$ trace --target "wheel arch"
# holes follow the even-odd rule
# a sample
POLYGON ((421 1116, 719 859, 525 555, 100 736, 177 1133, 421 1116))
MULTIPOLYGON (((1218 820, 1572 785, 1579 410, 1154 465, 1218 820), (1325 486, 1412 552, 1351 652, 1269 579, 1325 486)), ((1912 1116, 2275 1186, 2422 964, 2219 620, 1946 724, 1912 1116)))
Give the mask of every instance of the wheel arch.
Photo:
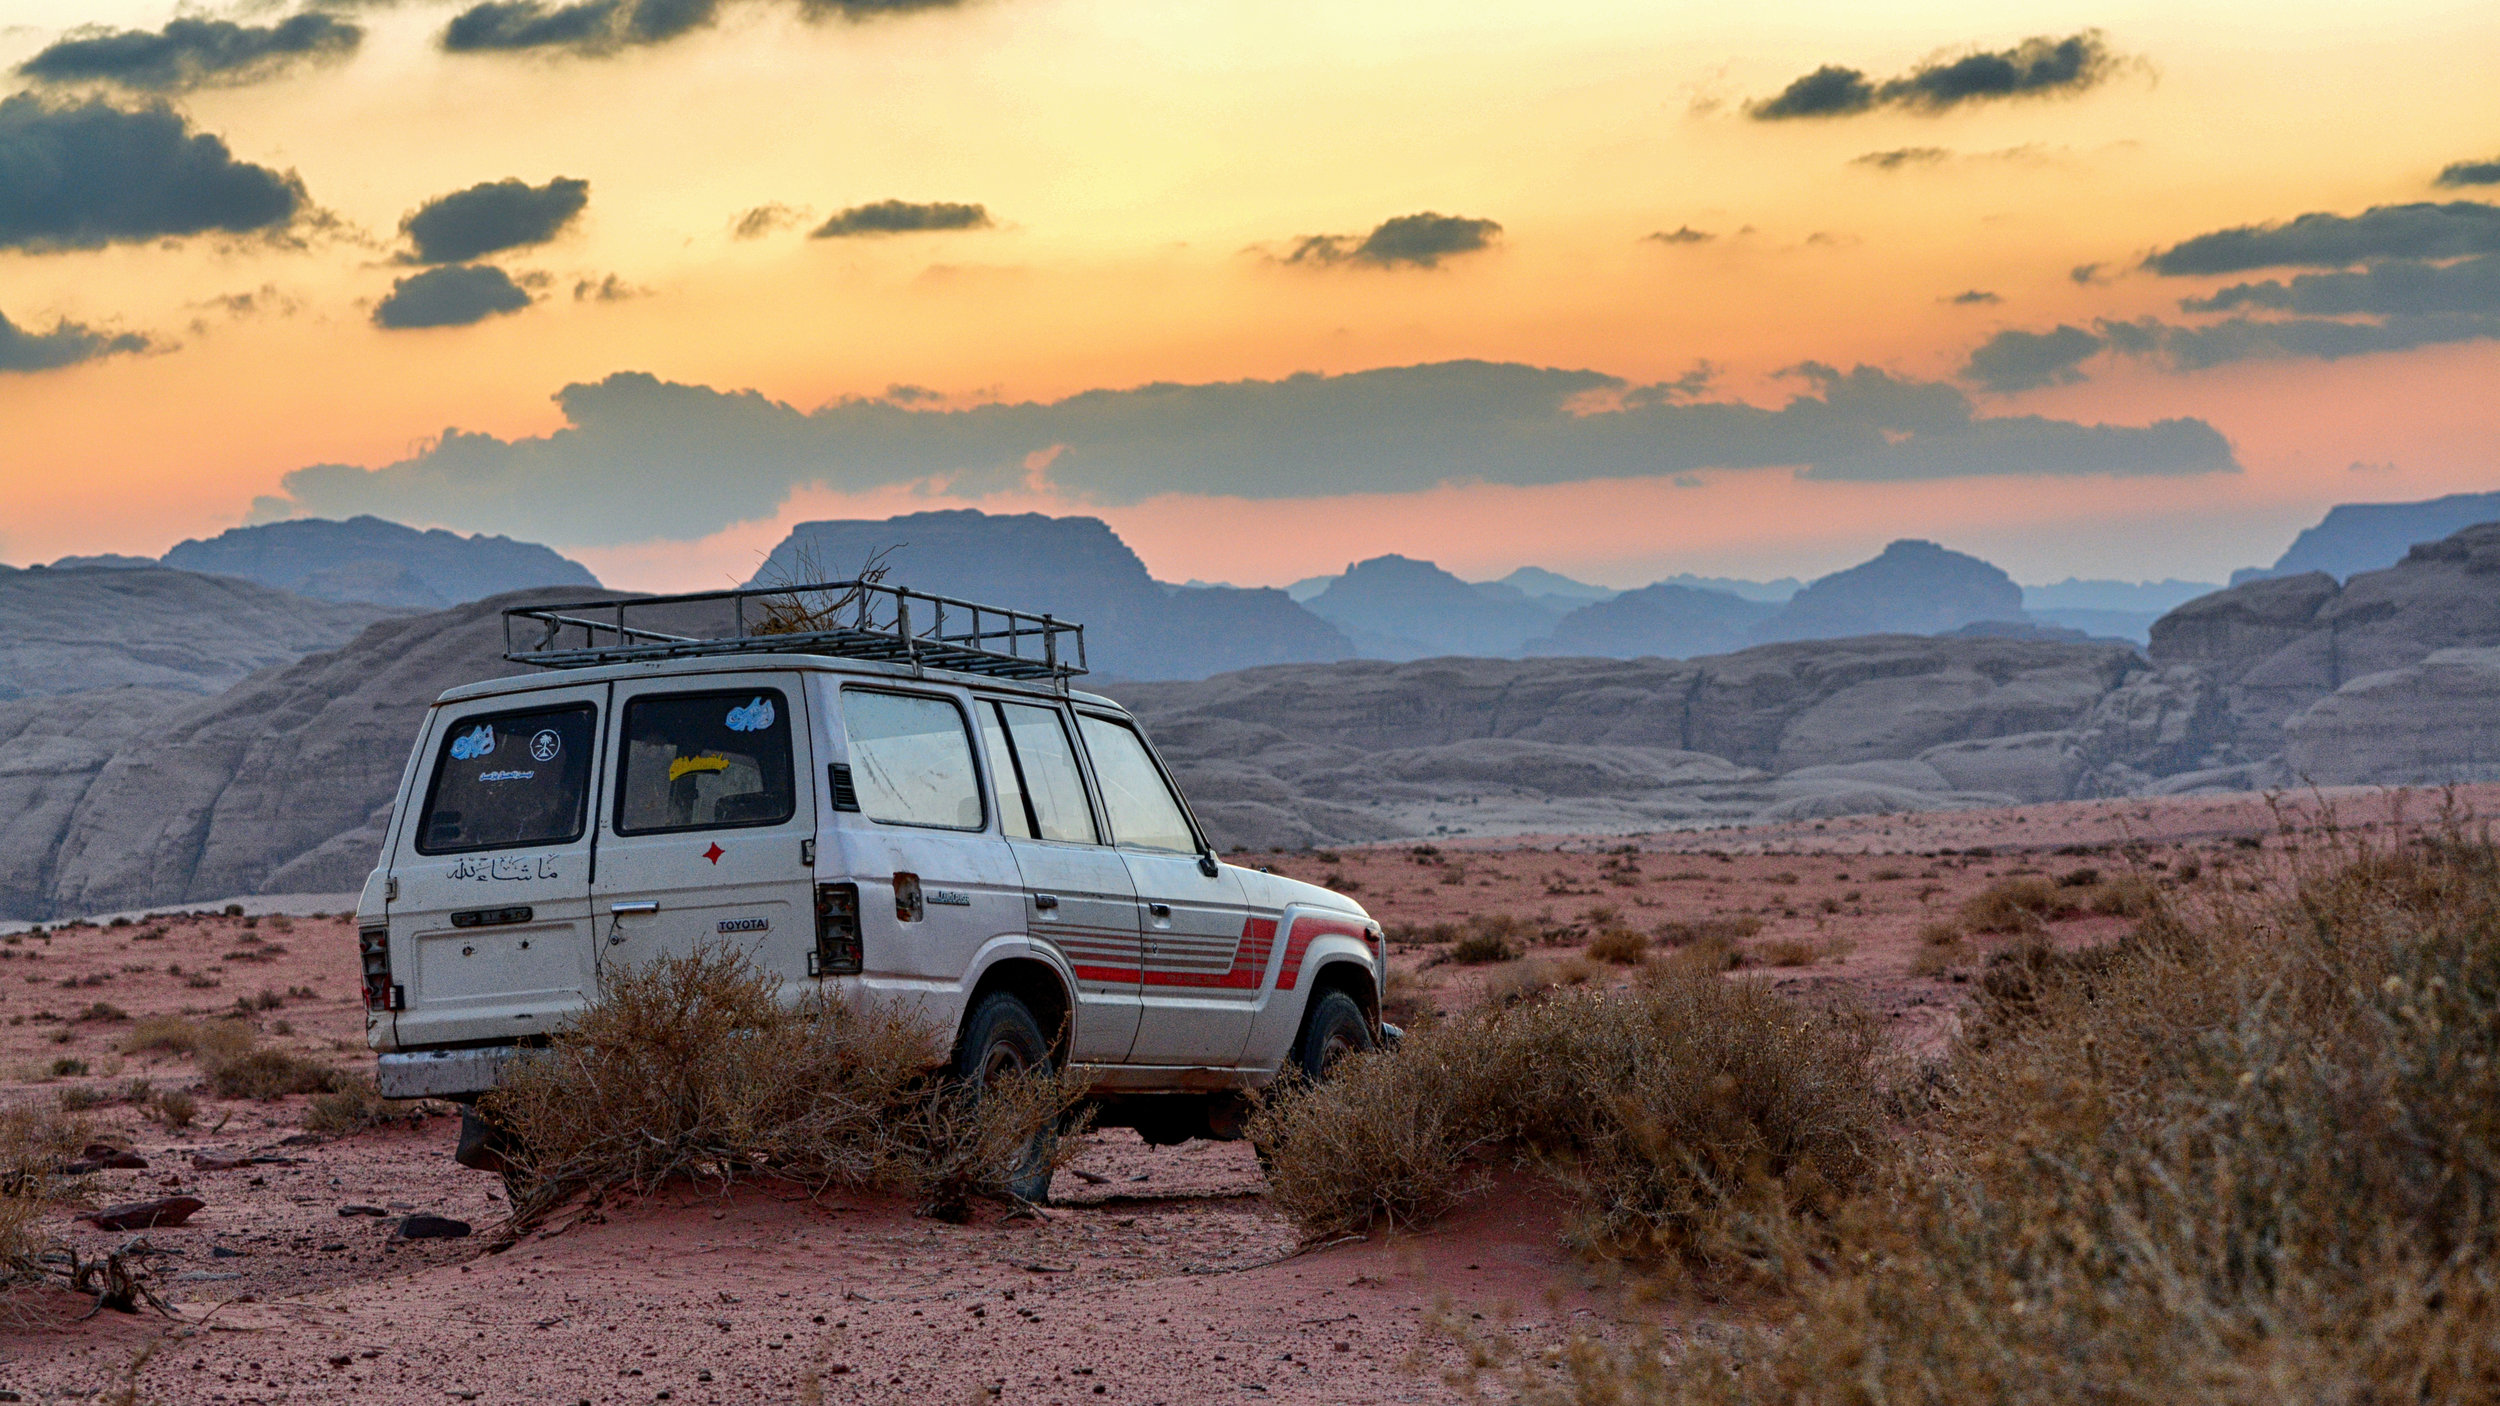
POLYGON ((1348 955, 1322 961, 1309 980, 1293 1048, 1298 1051, 1308 1029, 1312 1011, 1325 994, 1332 991, 1344 991, 1361 1010, 1376 1039, 1380 1032, 1380 996, 1373 973, 1367 965, 1348 955))

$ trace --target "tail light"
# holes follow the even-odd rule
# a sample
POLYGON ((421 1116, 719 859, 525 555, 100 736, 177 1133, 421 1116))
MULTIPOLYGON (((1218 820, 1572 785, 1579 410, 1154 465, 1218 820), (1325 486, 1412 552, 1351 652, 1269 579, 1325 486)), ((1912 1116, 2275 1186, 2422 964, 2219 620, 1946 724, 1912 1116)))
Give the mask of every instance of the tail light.
POLYGON ((397 1011, 405 1008, 405 988, 391 982, 389 947, 389 930, 386 926, 360 928, 359 941, 366 1009, 374 1011, 397 1011))
POLYGON ((818 884, 815 891, 816 943, 809 957, 809 975, 818 977, 859 973, 863 967, 858 885, 850 882, 818 884))

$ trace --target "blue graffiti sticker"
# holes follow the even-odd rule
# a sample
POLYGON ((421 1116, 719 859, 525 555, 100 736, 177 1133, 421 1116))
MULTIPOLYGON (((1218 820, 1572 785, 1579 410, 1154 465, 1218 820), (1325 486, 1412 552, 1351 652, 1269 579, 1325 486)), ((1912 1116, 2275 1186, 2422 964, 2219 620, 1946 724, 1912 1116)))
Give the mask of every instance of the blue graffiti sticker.
POLYGON ((725 719, 725 726, 732 732, 759 732, 770 728, 775 720, 775 711, 771 701, 758 697, 745 706, 731 709, 725 719))
POLYGON ((496 736, 491 725, 481 724, 473 730, 459 737, 451 744, 450 755, 453 760, 471 760, 492 754, 496 747, 496 736))

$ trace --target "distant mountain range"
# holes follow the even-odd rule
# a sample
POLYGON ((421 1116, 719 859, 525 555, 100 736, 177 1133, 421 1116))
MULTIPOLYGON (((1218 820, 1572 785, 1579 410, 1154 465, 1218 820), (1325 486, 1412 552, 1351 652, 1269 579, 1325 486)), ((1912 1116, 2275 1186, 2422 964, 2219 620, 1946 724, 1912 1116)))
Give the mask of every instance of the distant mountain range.
POLYGON ((2300 533, 2281 558, 2268 568, 2247 568, 2233 574, 2231 584, 2316 571, 2326 572, 2340 580, 2361 572, 2385 568, 2402 559, 2417 544, 2444 539, 2469 526, 2500 520, 2500 492, 2453 495, 2410 503, 2346 504, 2333 507, 2319 524, 2300 533))
POLYGON ((243 579, 317 600, 430 610, 509 591, 542 586, 600 587, 596 577, 586 568, 541 545, 482 534, 466 537, 440 529, 421 531, 368 515, 345 520, 301 519, 231 529, 212 538, 185 540, 158 560, 120 555, 62 558, 54 568, 131 569, 159 566, 181 571, 243 579))

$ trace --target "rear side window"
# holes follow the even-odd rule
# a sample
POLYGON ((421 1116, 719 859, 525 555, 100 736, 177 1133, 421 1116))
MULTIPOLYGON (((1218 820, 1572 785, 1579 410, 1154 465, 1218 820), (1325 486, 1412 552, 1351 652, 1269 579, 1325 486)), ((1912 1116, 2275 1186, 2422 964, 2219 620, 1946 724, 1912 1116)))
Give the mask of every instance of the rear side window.
POLYGON ((1034 705, 987 701, 979 705, 1002 810, 1002 826, 1009 836, 1089 844, 1099 843, 1099 836, 1062 715, 1055 709, 1034 705))
POLYGON ((419 854, 434 854, 570 843, 584 834, 596 712, 588 703, 563 707, 461 717, 448 728, 437 758, 415 844, 419 854))
POLYGON ((862 814, 885 823, 967 830, 981 830, 987 821, 963 715, 949 699, 848 688, 840 695, 852 774, 862 814))
POLYGON ((780 824, 796 814, 789 708, 780 690, 746 690, 643 696, 629 701, 624 710, 622 764, 614 826, 620 835, 780 824))
POLYGON ((1196 852, 1197 840, 1178 801, 1139 735, 1125 724, 1081 714, 1079 722, 1117 845, 1187 853, 1196 852))

